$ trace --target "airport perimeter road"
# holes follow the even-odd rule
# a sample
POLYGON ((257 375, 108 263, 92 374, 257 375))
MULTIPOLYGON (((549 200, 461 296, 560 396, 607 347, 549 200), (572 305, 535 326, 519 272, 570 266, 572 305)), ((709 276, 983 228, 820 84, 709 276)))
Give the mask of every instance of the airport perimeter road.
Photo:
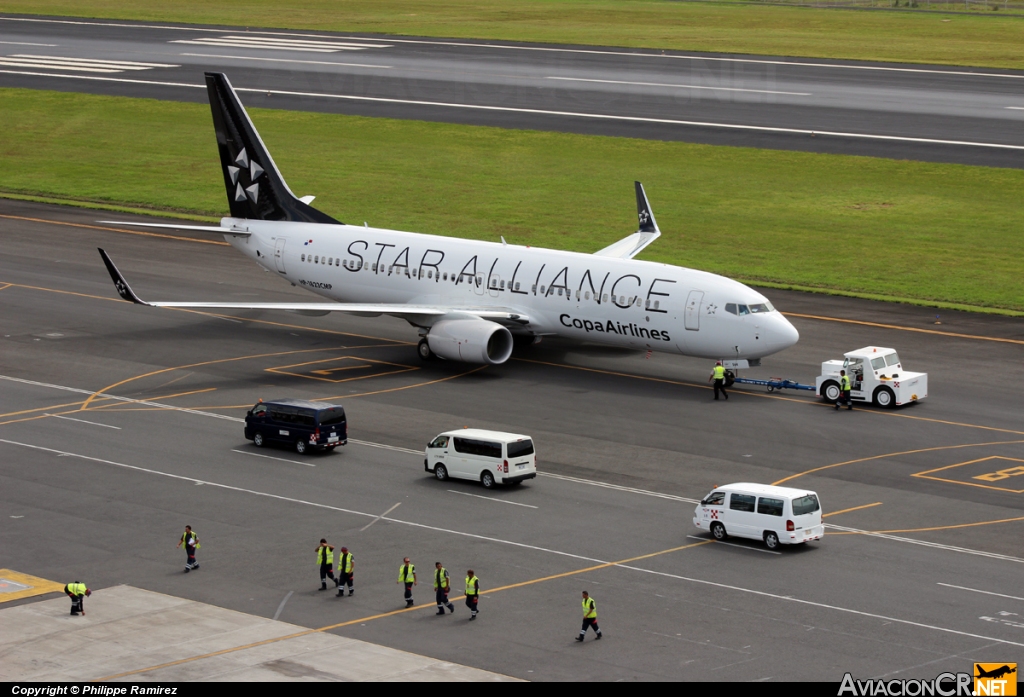
POLYGON ((0 16, 0 85, 204 102, 203 70, 226 71, 248 106, 315 111, 744 146, 842 153, 1019 168, 1024 160, 1024 73, 1017 71, 655 51, 470 41, 148 24, 113 21, 41 19, 0 16))
POLYGON ((412 329, 395 320, 254 313, 231 316, 140 307, 119 301, 95 249, 104 246, 144 299, 310 299, 211 240, 94 228, 95 212, 0 200, 0 520, 0 567, 64 583, 78 577, 94 588, 127 584, 530 680, 630 679, 839 680, 847 670, 857 677, 933 677, 943 670, 968 670, 972 661, 1014 661, 1024 648, 1021 531, 1024 526, 1024 426, 1020 413, 1022 321, 944 312, 939 326, 928 309, 769 291, 802 332, 801 342, 750 374, 812 381, 821 361, 869 343, 899 348, 906 368, 930 372, 929 399, 903 410, 832 411, 805 394, 738 390, 716 406, 707 385, 708 361, 542 343, 497 368, 417 361, 412 329), (691 525, 694 503, 717 483, 782 481, 818 491, 830 525, 822 542, 773 554, 752 541, 713 542, 691 525), (436 432, 462 426, 508 429, 536 438, 541 476, 517 488, 488 491, 473 483, 437 482, 423 471, 422 447, 436 432), (305 457, 283 449, 258 449, 243 439, 240 419, 255 400, 287 396, 339 400, 349 413, 351 443, 338 453, 305 457), (466 569, 474 568, 486 589, 474 623, 458 599, 454 616, 434 617, 429 575, 435 560, 445 563, 459 592, 466 569), (320 593, 313 548, 321 537, 352 549, 357 563, 355 597, 320 593), (582 589, 596 597, 605 640, 576 645, 582 589), (396 570, 408 554, 421 572, 414 609, 404 612, 396 570), (201 534, 200 570, 183 575, 184 554, 174 547, 186 522, 201 534))

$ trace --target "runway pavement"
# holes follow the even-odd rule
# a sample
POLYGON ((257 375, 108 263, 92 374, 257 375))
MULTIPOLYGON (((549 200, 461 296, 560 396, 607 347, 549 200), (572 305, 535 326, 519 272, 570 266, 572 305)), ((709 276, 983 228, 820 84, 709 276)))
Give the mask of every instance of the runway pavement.
POLYGON ((706 143, 1010 167, 1024 164, 1024 72, 1001 70, 586 47, 210 27, 161 25, 101 20, 69 20, 0 16, 0 85, 199 102, 206 101, 202 71, 226 71, 248 106, 301 110, 706 143))
POLYGON ((417 360, 412 329, 398 320, 247 312, 230 315, 145 308, 119 301, 95 249, 104 246, 142 297, 157 299, 309 299, 213 240, 174 233, 159 236, 96 225, 97 212, 1 200, 0 227, 0 567, 61 583, 80 578, 95 589, 122 584, 218 606, 528 680, 840 680, 847 670, 856 677, 931 678, 944 670, 970 670, 972 661, 1015 661, 1024 647, 1021 530, 1024 525, 1024 428, 1020 407, 1022 320, 944 312, 914 307, 767 290, 802 333, 800 343, 749 373, 812 382, 821 361, 869 343, 897 347, 908 369, 930 372, 930 395, 920 404, 893 411, 866 408, 836 413, 805 393, 735 389, 729 402, 711 400, 707 361, 543 342, 496 368, 417 360), (717 484, 783 481, 818 491, 830 524, 823 542, 774 553, 745 540, 713 541, 692 526, 693 503, 717 484), (487 491, 472 483, 434 481, 423 469, 422 446, 438 432, 465 425, 529 433, 536 439, 541 476, 515 489, 487 491), (302 456, 284 449, 257 449, 243 438, 240 420, 256 400, 283 396, 341 400, 349 413, 350 445, 327 456, 302 456), (471 624, 460 600, 453 615, 434 617, 429 575, 435 561, 444 562, 460 591, 465 569, 474 568, 484 586, 480 618, 471 624), (313 549, 321 537, 350 548, 356 558, 356 596, 320 593, 313 549), (584 588, 596 599, 605 640, 576 645, 584 588), (421 572, 414 609, 405 612, 396 571, 408 554, 421 572), (184 554, 174 547, 186 523, 199 532, 201 570, 183 575, 184 554), (1007 470, 1003 480, 977 477, 1007 470))

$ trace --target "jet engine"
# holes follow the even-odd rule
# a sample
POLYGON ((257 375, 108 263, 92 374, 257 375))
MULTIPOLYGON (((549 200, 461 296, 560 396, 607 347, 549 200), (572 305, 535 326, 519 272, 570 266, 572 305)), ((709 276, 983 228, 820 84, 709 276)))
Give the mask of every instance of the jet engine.
POLYGON ((495 365, 504 363, 511 355, 513 347, 513 338, 508 329, 494 322, 481 319, 459 319, 442 320, 433 325, 426 337, 430 350, 438 356, 446 359, 472 363, 478 363, 495 365))

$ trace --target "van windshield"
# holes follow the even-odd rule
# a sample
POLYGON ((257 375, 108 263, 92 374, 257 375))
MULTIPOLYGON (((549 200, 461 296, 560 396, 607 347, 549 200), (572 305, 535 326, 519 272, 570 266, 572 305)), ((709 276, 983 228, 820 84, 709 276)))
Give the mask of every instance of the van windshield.
POLYGON ((324 410, 319 413, 320 426, 330 426, 340 424, 346 422, 346 417, 344 409, 341 407, 334 407, 324 410))
POLYGON ((792 502, 793 515, 798 516, 813 513, 820 510, 820 505, 815 495, 811 494, 805 496, 793 499, 792 502))
POLYGON ((535 453, 532 440, 527 439, 507 444, 507 450, 509 459, 527 456, 535 453))

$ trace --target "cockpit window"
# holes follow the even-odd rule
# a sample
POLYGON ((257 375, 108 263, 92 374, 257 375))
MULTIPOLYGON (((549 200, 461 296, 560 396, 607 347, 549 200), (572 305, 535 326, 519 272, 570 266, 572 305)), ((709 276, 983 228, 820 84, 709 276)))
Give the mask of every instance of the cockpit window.
POLYGON ((749 309, 747 305, 741 305, 738 305, 739 315, 744 316, 750 314, 749 309))
POLYGON ((755 314, 760 313, 764 313, 772 311, 773 309, 771 305, 767 303, 760 303, 758 304, 753 304, 749 305, 750 312, 755 314))
POLYGON ((885 357, 886 364, 889 366, 893 366, 899 364, 900 362, 898 355, 896 352, 889 354, 888 353, 885 357))
POLYGON ((726 303, 725 308, 726 312, 736 315, 737 313, 737 305, 734 303, 726 303))

